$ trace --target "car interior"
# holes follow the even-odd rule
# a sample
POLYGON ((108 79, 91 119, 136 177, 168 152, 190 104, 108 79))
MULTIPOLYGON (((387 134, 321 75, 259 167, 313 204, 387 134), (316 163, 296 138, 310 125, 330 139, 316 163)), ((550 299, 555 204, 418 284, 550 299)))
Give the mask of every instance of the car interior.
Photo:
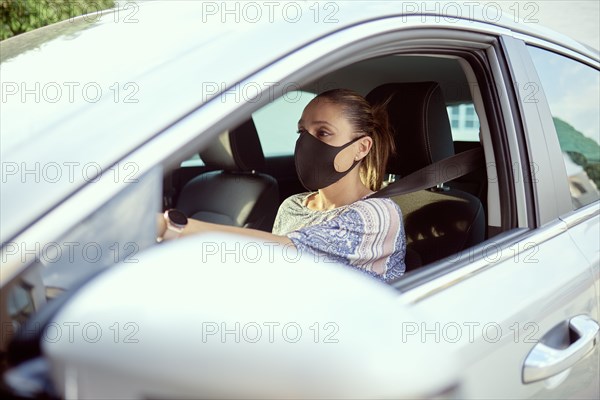
MULTIPOLYGON (((411 55, 402 54, 379 57, 358 62, 329 73, 288 93, 257 110, 240 125, 223 132, 207 146, 164 177, 164 208, 176 207, 191 217, 210 222, 270 231, 279 206, 287 196, 305 191, 296 174, 293 155, 297 122, 305 105, 318 93, 334 88, 348 88, 357 91, 374 105, 390 98, 387 108, 397 150, 387 164, 388 184, 436 162, 465 151, 483 146, 481 137, 489 137, 489 132, 481 132, 479 116, 484 107, 472 101, 478 86, 468 79, 468 64, 460 57, 433 54, 411 55)), ((428 189, 391 197, 402 209, 407 239, 406 265, 409 272, 480 243, 497 233, 487 222, 490 206, 498 213, 496 202, 488 203, 488 169, 483 161, 463 176, 428 189)))

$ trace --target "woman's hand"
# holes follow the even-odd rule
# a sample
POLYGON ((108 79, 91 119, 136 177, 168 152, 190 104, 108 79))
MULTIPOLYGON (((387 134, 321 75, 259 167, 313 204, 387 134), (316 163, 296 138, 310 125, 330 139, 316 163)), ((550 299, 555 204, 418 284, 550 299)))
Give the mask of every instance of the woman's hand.
MULTIPOLYGON (((182 231, 180 236, 186 236, 206 232, 222 232, 231 233, 262 239, 269 242, 276 242, 285 245, 293 244, 290 239, 286 236, 275 235, 269 232, 254 229, 223 225, 205 222, 190 218, 188 218, 188 223, 182 231)), ((157 237, 162 238, 167 229, 167 224, 163 213, 157 213, 157 237)))

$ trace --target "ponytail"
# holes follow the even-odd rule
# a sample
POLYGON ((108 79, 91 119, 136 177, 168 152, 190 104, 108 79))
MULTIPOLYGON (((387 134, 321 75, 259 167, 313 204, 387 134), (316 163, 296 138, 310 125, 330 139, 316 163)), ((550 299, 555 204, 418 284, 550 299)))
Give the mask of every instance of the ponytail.
POLYGON ((373 145, 370 151, 364 159, 363 163, 360 167, 360 175, 363 182, 370 189, 374 191, 380 190, 385 177, 388 160, 390 156, 395 153, 395 142, 390 127, 387 110, 387 106, 391 98, 388 98, 385 102, 372 106, 371 111, 373 118, 373 128, 370 135, 373 140, 373 145))

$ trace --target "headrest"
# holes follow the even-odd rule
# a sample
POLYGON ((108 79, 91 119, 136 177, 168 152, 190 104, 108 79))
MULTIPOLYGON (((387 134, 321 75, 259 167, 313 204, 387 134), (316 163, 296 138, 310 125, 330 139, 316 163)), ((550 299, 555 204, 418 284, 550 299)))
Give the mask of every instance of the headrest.
POLYGON ((396 154, 389 159, 387 172, 404 176, 435 162, 454 155, 452 135, 445 102, 438 82, 418 82, 416 83, 390 83, 379 86, 371 91, 366 98, 372 105, 382 103, 391 97, 387 107, 390 125, 395 138, 396 154))
POLYGON ((228 171, 242 171, 247 172, 255 170, 259 171, 264 169, 265 163, 264 155, 256 129, 251 118, 236 128, 222 133, 206 148, 200 152, 200 156, 205 165, 211 167, 228 171))

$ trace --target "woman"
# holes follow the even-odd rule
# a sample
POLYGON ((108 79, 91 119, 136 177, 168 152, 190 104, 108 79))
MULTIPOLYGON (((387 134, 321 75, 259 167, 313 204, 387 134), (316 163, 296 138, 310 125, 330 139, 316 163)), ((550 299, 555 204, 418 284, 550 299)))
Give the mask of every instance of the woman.
MULTIPOLYGON (((294 195, 285 200, 280 207, 271 233, 250 229, 220 225, 193 220, 181 226, 183 235, 207 231, 220 231, 242 234, 294 247, 302 252, 309 252, 317 256, 343 263, 388 281, 402 275, 405 270, 404 258, 406 249, 401 210, 392 200, 385 198, 367 198, 381 188, 388 157, 395 145, 389 130, 384 104, 373 107, 358 93, 345 89, 335 89, 320 94, 307 105, 298 124, 299 137, 295 149, 295 164, 301 182, 310 192, 294 195)), ((166 218, 160 218, 159 233, 167 230, 166 218)))

